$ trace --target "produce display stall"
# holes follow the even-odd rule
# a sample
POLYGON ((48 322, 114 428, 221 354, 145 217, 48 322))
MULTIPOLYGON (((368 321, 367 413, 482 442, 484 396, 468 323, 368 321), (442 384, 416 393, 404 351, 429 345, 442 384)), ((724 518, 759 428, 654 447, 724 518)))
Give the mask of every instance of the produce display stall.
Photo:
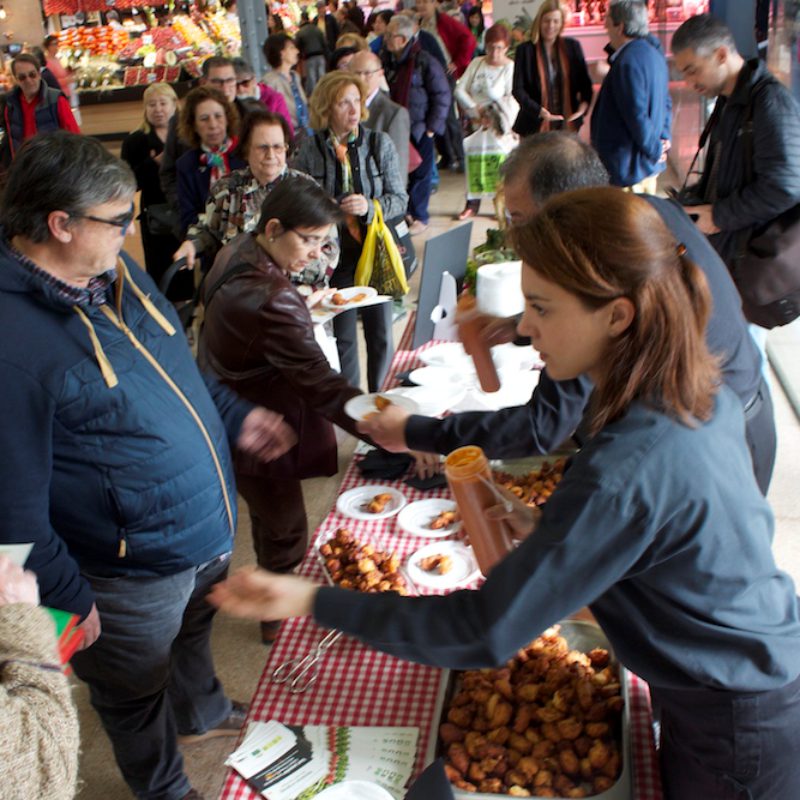
POLYGON ((141 115, 140 99, 145 88, 155 82, 165 81, 173 85, 181 96, 188 90, 191 81, 199 77, 202 61, 213 54, 232 55, 240 53, 241 43, 238 19, 220 7, 203 12, 183 4, 177 8, 173 0, 117 0, 112 7, 103 0, 43 0, 43 10, 48 19, 48 26, 59 38, 58 56, 62 63, 72 69, 86 133, 98 134, 127 133, 127 121, 136 118, 136 125, 141 115), (105 106, 109 103, 120 103, 113 120, 103 119, 106 115, 92 111, 94 105, 105 106), (107 16, 112 9, 124 22, 107 16))
MULTIPOLYGON (((290 693, 288 685, 272 682, 273 671, 280 665, 314 650, 326 633, 309 618, 288 620, 282 626, 251 702, 248 722, 276 720, 288 725, 321 724, 347 726, 412 726, 420 731, 416 758, 416 774, 424 768, 434 752, 446 672, 435 668, 407 662, 370 649, 350 637, 342 637, 325 653, 316 682, 301 694, 290 693)), ((630 788, 623 796, 628 800, 660 800, 662 793, 652 733, 652 718, 647 684, 630 674, 627 699, 630 740, 629 760, 630 788)), ((323 583, 325 579, 318 548, 341 528, 350 529, 359 540, 372 543, 376 549, 395 552, 403 561, 427 541, 402 531, 395 517, 357 521, 333 508, 314 534, 313 544, 300 568, 300 573, 323 583)), ((437 343, 430 343, 414 351, 408 350, 414 322, 410 322, 394 358, 386 386, 393 386, 396 373, 420 366, 419 354, 437 343)), ((230 769, 221 794, 222 800, 255 800, 258 796, 240 776, 230 769)), ((450 496, 446 487, 422 492, 398 480, 380 482, 391 490, 401 491, 408 501, 450 496)), ((357 455, 344 476, 339 495, 376 480, 365 480, 356 466, 361 457, 357 455)), ((431 591, 419 586, 420 594, 431 591)))

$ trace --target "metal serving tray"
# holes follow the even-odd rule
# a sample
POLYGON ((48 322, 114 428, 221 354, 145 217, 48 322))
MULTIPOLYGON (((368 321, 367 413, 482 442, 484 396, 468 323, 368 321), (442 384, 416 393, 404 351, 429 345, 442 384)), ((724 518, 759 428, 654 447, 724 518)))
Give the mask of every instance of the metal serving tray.
MULTIPOLYGON (((588 796, 594 800, 632 800, 632 770, 629 705, 629 674, 624 667, 618 664, 623 698, 625 702, 622 715, 622 770, 617 782, 608 790, 602 793, 588 796)), ((604 648, 609 650, 613 662, 617 663, 608 641, 599 626, 591 622, 580 620, 565 620, 560 623, 560 633, 566 640, 571 649, 587 652, 595 648, 604 648)), ((439 727, 443 720, 443 714, 446 702, 453 693, 458 672, 443 669, 434 714, 425 763, 429 764, 442 755, 438 733, 439 727)), ((466 792, 453 787, 454 795, 457 800, 497 800, 510 796, 506 794, 492 794, 476 792, 466 792)))

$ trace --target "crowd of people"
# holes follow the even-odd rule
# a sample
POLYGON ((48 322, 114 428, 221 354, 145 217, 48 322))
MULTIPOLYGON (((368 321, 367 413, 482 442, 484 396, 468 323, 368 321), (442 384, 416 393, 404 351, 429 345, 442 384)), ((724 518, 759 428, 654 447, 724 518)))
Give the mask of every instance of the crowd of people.
MULTIPOLYGON (((642 0, 611 1, 604 20, 609 40, 608 70, 596 94, 578 41, 564 35, 565 13, 557 1, 546 0, 510 60, 511 33, 468 6, 451 14, 436 0, 418 0, 414 11, 363 13, 354 2, 335 9, 321 1, 294 38, 273 26, 263 48, 270 69, 260 80, 246 60, 212 56, 182 104, 166 83, 145 90, 142 125, 124 140, 121 160, 78 129, 64 92, 44 84, 39 60, 24 53, 11 64, 17 86, 5 99, 4 189, 0 209, 0 350, 3 531, 0 543, 34 543, 24 571, 0 557, 0 690, 3 694, 0 774, 13 769, 22 796, 73 797, 78 753, 74 712, 40 603, 78 615, 83 641, 71 667, 87 685, 125 781, 137 798, 196 800, 178 746, 240 733, 247 708, 228 698, 215 671, 209 638, 216 607, 261 621, 261 640, 272 643, 281 619, 306 614, 403 658, 455 668, 498 665, 550 624, 588 604, 623 662, 649 682, 660 720, 662 776, 667 800, 792 800, 800 794, 800 614, 795 588, 772 555, 773 516, 765 499, 775 462, 776 432, 762 346, 765 320, 799 313, 797 292, 754 309, 749 275, 737 271, 743 238, 800 204, 799 108, 790 94, 759 62, 743 59, 727 26, 708 14, 690 18, 673 34, 673 60, 690 87, 717 102, 702 140, 708 151, 700 179, 670 200, 654 192, 670 152, 672 117, 667 64, 642 0), (546 364, 530 400, 520 407, 429 418, 392 406, 357 424, 342 409, 360 390, 358 315, 366 342, 366 384, 371 392, 382 386, 393 354, 391 303, 340 313, 333 322, 341 369, 334 369, 319 344, 310 310, 334 291, 352 286, 366 231, 379 209, 392 230, 425 231, 437 170, 464 165, 464 133, 482 128, 514 142, 500 181, 509 242, 522 260, 522 318, 475 318, 487 345, 527 338, 546 364), (413 600, 321 588, 293 575, 310 543, 301 480, 337 471, 335 426, 389 451, 410 452, 422 471, 454 448, 470 443, 502 458, 547 453, 571 435, 581 447, 542 513, 509 498, 511 522, 524 541, 491 571, 481 589, 413 600), (248 504, 258 569, 227 577, 237 518, 237 490, 248 504), (196 295, 204 307, 195 360, 177 310, 196 295), (123 252, 138 192, 145 270, 123 252), (158 287, 174 259, 187 266, 161 293, 158 287), (588 115, 591 145, 576 136, 588 115)), ((474 216, 480 208, 471 200, 458 217, 474 216)))

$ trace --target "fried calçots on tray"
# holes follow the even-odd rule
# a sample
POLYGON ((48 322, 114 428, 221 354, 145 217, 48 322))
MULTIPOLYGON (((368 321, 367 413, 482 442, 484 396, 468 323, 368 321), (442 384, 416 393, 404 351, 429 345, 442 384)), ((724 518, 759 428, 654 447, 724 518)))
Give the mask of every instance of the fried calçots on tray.
POLYGON ((524 502, 531 506, 540 506, 546 503, 562 478, 566 464, 566 459, 559 459, 552 463, 545 461, 540 468, 525 475, 513 475, 509 473, 500 471, 493 471, 493 478, 495 483, 509 490, 524 502))
POLYGON ((324 560, 326 568, 334 583, 341 587, 369 593, 392 591, 402 595, 408 595, 408 587, 403 575, 399 572, 401 560, 397 554, 378 551, 370 543, 363 543, 356 539, 348 529, 342 528, 337 530, 334 536, 319 548, 324 560))
POLYGON ((465 791, 505 794, 520 797, 549 797, 584 798, 609 790, 621 772, 621 714, 624 702, 617 672, 609 663, 609 651, 597 649, 586 654, 570 650, 557 625, 546 631, 500 669, 469 671, 462 673, 440 729, 440 738, 446 757, 446 772, 453 785, 465 791))

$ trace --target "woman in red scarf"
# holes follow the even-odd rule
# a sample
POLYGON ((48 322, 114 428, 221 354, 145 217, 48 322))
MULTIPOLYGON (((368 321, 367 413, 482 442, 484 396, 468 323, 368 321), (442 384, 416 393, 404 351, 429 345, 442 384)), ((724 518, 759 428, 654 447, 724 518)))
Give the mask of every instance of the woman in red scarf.
POLYGON ((197 220, 199 214, 204 211, 210 188, 217 180, 234 170, 246 167, 246 162, 235 153, 239 120, 236 109, 219 90, 208 86, 200 86, 190 91, 185 100, 178 127, 179 137, 193 147, 176 161, 181 236, 183 237, 188 227, 197 220))
POLYGON ((544 0, 532 26, 530 41, 522 43, 516 50, 512 93, 520 105, 520 111, 512 130, 523 136, 538 132, 558 129, 579 130, 592 98, 592 86, 580 42, 561 35, 565 24, 565 11, 559 0, 544 0))

